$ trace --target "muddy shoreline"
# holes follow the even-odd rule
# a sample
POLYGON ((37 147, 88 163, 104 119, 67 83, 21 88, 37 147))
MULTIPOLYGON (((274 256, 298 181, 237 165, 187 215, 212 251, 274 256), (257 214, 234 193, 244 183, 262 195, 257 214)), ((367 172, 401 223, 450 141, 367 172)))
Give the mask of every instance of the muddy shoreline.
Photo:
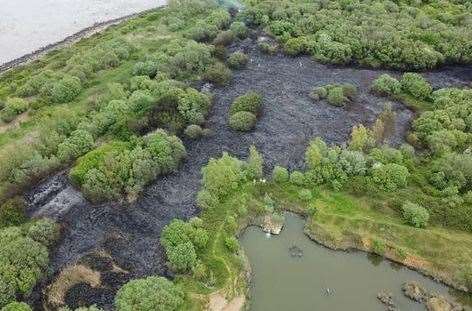
MULTIPOLYGON (((206 126, 213 134, 198 140, 183 139, 189 156, 176 173, 161 177, 148 186, 136 202, 130 205, 115 203, 93 205, 86 201, 80 193, 69 184, 66 171, 49 178, 25 195, 29 203, 28 214, 32 217, 49 217, 58 221, 64 229, 61 240, 51 254, 50 274, 37 288, 31 302, 41 310, 44 291, 64 267, 83 262, 85 258, 102 254, 110 263, 98 269, 105 275, 100 286, 95 288, 84 284, 77 284, 66 294, 66 303, 75 308, 86 304, 96 304, 106 310, 112 310, 114 293, 126 280, 154 274, 172 276, 166 266, 164 253, 159 241, 161 229, 174 218, 187 219, 200 213, 194 199, 200 187, 200 169, 212 157, 219 157, 224 151, 245 159, 250 145, 255 145, 264 157, 268 174, 275 165, 282 165, 290 169, 302 169, 305 149, 310 139, 319 135, 329 144, 343 144, 348 140, 352 126, 359 123, 371 125, 383 109, 386 99, 375 96, 369 91, 372 80, 387 71, 329 66, 315 62, 309 57, 292 58, 279 54, 272 56, 263 54, 257 49, 256 40, 249 39, 231 45, 230 51, 244 50, 251 59, 246 69, 235 71, 230 86, 211 88, 216 98, 206 126), (250 90, 256 90, 264 94, 263 111, 254 131, 247 133, 233 132, 227 125, 229 107, 234 98, 250 90), (354 84, 360 92, 355 102, 344 108, 334 107, 324 102, 315 103, 307 96, 312 87, 335 82, 354 84), (117 274, 109 269, 110 265, 118 267, 127 274, 117 274)), ((403 141, 414 113, 400 103, 395 102, 391 104, 397 113, 396 131, 390 142, 396 146, 403 141)), ((457 76, 457 69, 449 68, 439 72, 432 72, 425 75, 435 87, 470 84, 457 76)))
POLYGON ((0 64, 0 74, 4 73, 21 65, 24 65, 37 59, 56 49, 64 47, 101 32, 105 30, 109 27, 139 16, 143 15, 158 9, 159 7, 131 14, 102 22, 98 22, 75 33, 64 38, 64 39, 47 45, 13 60, 0 64))
POLYGON ((385 260, 398 264, 432 279, 436 282, 443 284, 461 292, 470 293, 465 287, 455 282, 450 278, 438 272, 429 270, 413 264, 412 262, 407 262, 398 258, 394 254, 387 252, 382 256, 375 254, 372 250, 358 245, 347 240, 343 240, 339 245, 334 243, 333 241, 324 240, 315 232, 311 231, 308 227, 308 221, 303 214, 291 211, 303 217, 304 217, 305 223, 304 234, 311 240, 319 245, 334 251, 355 252, 363 252, 381 257, 385 260))

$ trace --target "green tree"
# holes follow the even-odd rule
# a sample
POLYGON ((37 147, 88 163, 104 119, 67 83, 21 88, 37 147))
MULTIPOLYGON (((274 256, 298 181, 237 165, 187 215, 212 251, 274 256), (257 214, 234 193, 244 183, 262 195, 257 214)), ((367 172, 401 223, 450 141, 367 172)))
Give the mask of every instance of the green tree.
POLYGON ((372 178, 374 182, 378 188, 387 191, 394 191, 398 189, 406 187, 407 185, 409 174, 410 176, 408 169, 404 166, 398 164, 392 163, 387 164, 379 164, 374 166, 372 170, 372 178))
POLYGON ((245 169, 247 176, 247 178, 251 180, 258 179, 262 178, 263 174, 263 160, 262 156, 253 145, 252 145, 249 150, 249 155, 245 169))
POLYGON ((376 79, 374 81, 372 85, 372 90, 377 93, 382 95, 393 96, 398 95, 401 91, 401 85, 399 81, 388 74, 382 74, 376 79))
POLYGON ((407 202, 403 204, 402 209, 402 215, 406 222, 412 226, 419 228, 423 228, 427 225, 429 218, 429 214, 427 210, 423 207, 418 205, 411 202, 407 202))
POLYGON ((288 181, 289 179, 289 174, 287 169, 283 167, 279 166, 275 166, 272 173, 272 178, 274 182, 279 183, 284 183, 288 181))
POLYGON ((415 73, 404 73, 401 80, 402 89, 407 93, 418 99, 427 99, 431 95, 432 89, 431 85, 419 74, 415 73))
POLYGON ((229 114, 232 115, 238 112, 250 112, 256 115, 259 113, 262 106, 262 95, 255 91, 250 91, 236 98, 231 105, 229 114))
POLYGON ((22 228, 14 227, 10 227, 0 230, 0 307, 14 300, 16 294, 29 294, 39 279, 43 274, 48 263, 48 252, 47 247, 23 234, 22 228))
POLYGON ((178 309, 184 302, 184 292, 170 281, 162 277, 152 276, 142 279, 132 280, 124 285, 118 292, 115 299, 115 304, 118 311, 148 311, 152 310, 159 311, 173 311, 178 309))
POLYGON ((351 139, 349 143, 349 148, 353 150, 362 151, 366 150, 373 146, 374 142, 371 131, 367 128, 366 128, 361 124, 354 126, 351 133, 351 139))
POLYGON ((31 307, 27 304, 23 302, 12 302, 2 308, 1 311, 32 311, 31 307))
POLYGON ((245 132, 252 130, 255 126, 257 121, 257 117, 253 113, 246 111, 241 111, 230 115, 229 120, 229 125, 233 130, 245 132))

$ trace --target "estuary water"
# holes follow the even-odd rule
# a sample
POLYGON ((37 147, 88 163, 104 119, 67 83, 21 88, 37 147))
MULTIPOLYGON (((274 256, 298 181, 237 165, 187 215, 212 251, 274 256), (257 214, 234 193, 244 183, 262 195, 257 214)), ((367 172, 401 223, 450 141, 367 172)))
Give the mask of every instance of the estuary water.
POLYGON ((37 50, 44 46, 60 41, 69 36, 95 24, 161 6, 165 4, 167 0, 0 0, 0 65, 37 50))
POLYGON ((367 256, 364 252, 352 252, 332 251, 310 240, 303 232, 304 220, 294 214, 287 214, 285 226, 280 235, 269 237, 258 228, 250 226, 243 235, 241 241, 253 271, 250 311, 275 311, 294 310, 301 311, 324 310, 349 310, 378 311, 387 309, 375 297, 382 290, 392 293, 397 310, 408 311, 426 311, 425 305, 414 302, 403 295, 401 288, 404 282, 416 281, 429 291, 442 294, 455 301, 470 305, 464 310, 472 310, 469 297, 423 276, 416 272, 378 257, 367 256), (295 245, 298 252, 302 252, 302 257, 293 257, 289 249, 295 245))

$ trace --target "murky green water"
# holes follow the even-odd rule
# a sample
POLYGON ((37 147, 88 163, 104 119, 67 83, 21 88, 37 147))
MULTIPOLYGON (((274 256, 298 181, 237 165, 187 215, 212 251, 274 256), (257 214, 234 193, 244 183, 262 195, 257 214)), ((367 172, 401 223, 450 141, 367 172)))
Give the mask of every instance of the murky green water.
MULTIPOLYGON (((413 271, 377 257, 369 256, 362 252, 353 252, 349 253, 329 250, 308 239, 303 233, 304 220, 294 214, 286 214, 286 226, 280 235, 268 237, 259 228, 251 227, 243 235, 241 241, 253 269, 253 281, 251 305, 250 311, 262 311, 295 310, 299 311, 328 310, 332 311, 343 310, 377 311, 386 309, 377 299, 376 295, 381 290, 386 290, 392 292, 397 306, 402 311, 424 311, 425 307, 404 297, 401 291, 402 284, 407 281, 415 280, 421 283, 425 288, 445 295, 463 303, 467 300, 471 307, 470 297, 465 297, 460 294, 413 271), (290 255, 289 248, 295 245, 303 251, 303 257, 295 258, 290 255), (326 292, 330 288, 330 295, 326 292)), ((465 310, 472 310, 470 306, 465 310)))

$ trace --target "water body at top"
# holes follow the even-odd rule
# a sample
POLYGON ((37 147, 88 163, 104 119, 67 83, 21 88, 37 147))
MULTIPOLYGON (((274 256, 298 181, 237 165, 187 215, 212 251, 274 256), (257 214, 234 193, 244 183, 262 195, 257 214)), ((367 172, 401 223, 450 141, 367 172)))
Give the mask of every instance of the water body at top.
POLYGON ((110 20, 164 5, 167 0, 39 0, 0 0, 0 64, 6 63, 47 45, 59 41, 79 31, 96 23, 110 20))

